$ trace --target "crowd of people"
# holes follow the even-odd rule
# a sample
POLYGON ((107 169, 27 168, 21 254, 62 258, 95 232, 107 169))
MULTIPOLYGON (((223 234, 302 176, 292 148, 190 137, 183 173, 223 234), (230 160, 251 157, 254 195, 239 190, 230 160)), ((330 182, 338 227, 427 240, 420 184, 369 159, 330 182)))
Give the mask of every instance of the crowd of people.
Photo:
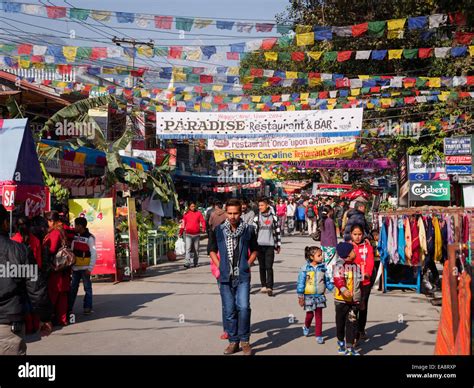
POLYGON ((196 203, 190 202, 181 223, 180 236, 186 234, 186 250, 185 269, 190 267, 192 254, 194 253, 194 266, 198 266, 199 235, 207 232, 208 240, 207 252, 211 259, 211 271, 216 278, 221 297, 223 329, 222 339, 230 341, 223 354, 234 354, 241 348, 245 355, 253 354, 250 342, 250 267, 258 260, 261 287, 260 291, 272 297, 275 280, 273 266, 276 254, 280 253, 282 236, 299 234, 309 236, 320 242, 320 246, 307 246, 304 253, 306 262, 300 270, 296 287, 299 304, 306 312, 303 334, 308 336, 313 317, 316 325, 315 334, 318 343, 325 343, 322 334, 322 312, 326 305, 325 290, 333 291, 336 308, 336 328, 339 354, 358 355, 355 346, 367 338, 365 328, 367 320, 369 297, 378 272, 376 242, 377 234, 373 233, 365 217, 366 201, 360 198, 349 209, 344 201, 336 201, 332 198, 309 197, 304 197, 272 200, 268 198, 261 198, 255 202, 231 198, 224 206, 222 201, 215 201, 203 214, 197 210, 196 203))
POLYGON ((36 279, 10 279, 6 276, 0 278, 0 330, 4 329, 0 334, 0 354, 25 354, 26 348, 23 335, 40 331, 44 335, 51 333, 53 326, 65 326, 75 321, 73 310, 81 280, 84 288, 83 313, 87 315, 92 313, 93 301, 91 274, 95 265, 97 255, 94 236, 88 231, 86 218, 82 217, 74 219, 74 227, 69 226, 67 218, 56 211, 46 212, 45 217, 39 216, 33 218, 19 217, 15 223, 13 236, 9 239, 10 221, 8 212, 0 205, 0 265, 28 264, 37 267, 38 275, 36 279))

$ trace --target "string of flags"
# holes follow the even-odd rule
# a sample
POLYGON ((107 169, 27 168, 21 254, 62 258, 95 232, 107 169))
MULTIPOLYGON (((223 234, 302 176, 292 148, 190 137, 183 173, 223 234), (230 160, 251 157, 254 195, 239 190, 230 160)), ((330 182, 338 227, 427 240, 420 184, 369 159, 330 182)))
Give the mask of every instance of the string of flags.
POLYGON ((212 18, 190 17, 183 17, 164 15, 78 8, 74 8, 59 6, 51 6, 8 1, 2 1, 3 11, 9 13, 20 13, 28 15, 46 17, 52 19, 66 19, 84 22, 90 19, 103 23, 114 22, 121 24, 134 24, 143 29, 152 27, 162 30, 170 30, 175 29, 179 31, 189 32, 193 30, 200 30, 212 26, 219 30, 235 31, 244 33, 259 32, 265 33, 276 32, 284 35, 295 29, 298 45, 312 45, 315 41, 330 40, 334 37, 356 37, 365 36, 382 37, 387 33, 387 38, 402 38, 405 30, 431 30, 449 25, 466 26, 466 15, 461 12, 456 12, 445 14, 436 14, 393 19, 382 21, 373 21, 347 26, 318 26, 296 25, 290 22, 279 23, 266 21, 262 22, 231 20, 227 19, 221 20, 212 18))

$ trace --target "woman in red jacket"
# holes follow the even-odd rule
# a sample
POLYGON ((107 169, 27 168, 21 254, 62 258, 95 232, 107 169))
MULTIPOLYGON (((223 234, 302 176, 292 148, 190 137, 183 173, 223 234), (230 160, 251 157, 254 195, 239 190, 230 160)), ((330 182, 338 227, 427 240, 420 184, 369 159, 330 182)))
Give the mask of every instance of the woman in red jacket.
MULTIPOLYGON (((17 222, 17 233, 13 235, 12 240, 25 245, 31 249, 39 270, 41 270, 42 264, 41 241, 30 232, 30 224, 28 218, 21 216, 17 222)), ((27 304, 27 310, 25 313, 25 329, 27 334, 37 332, 40 326, 40 319, 39 315, 31 312, 31 306, 29 302, 27 304)))
POLYGON ((62 222, 57 211, 53 211, 46 214, 49 228, 48 233, 45 237, 43 242, 44 256, 44 262, 43 267, 50 266, 45 270, 49 271, 48 288, 49 296, 54 307, 56 323, 63 326, 68 325, 67 309, 68 311, 68 297, 70 289, 71 279, 71 268, 62 271, 56 272, 52 270, 52 263, 54 258, 58 251, 67 241, 62 222))
POLYGON ((360 266, 363 278, 361 282, 361 300, 359 308, 358 329, 358 333, 355 340, 366 339, 367 337, 365 330, 368 312, 368 304, 371 288, 371 279, 374 268, 374 254, 372 246, 368 240, 363 238, 365 233, 362 225, 355 224, 351 229, 351 238, 356 254, 355 263, 360 266))

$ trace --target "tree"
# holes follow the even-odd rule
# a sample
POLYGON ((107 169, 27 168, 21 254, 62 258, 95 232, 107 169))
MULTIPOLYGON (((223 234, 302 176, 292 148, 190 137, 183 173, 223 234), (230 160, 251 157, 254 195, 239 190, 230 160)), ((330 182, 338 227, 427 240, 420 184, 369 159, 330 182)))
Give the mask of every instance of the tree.
MULTIPOLYGON (((417 0, 403 1, 381 0, 293 0, 285 12, 277 16, 277 23, 292 22, 296 30, 301 29, 305 26, 348 26, 370 21, 381 21, 412 16, 429 15, 433 13, 453 13, 461 10, 467 17, 466 27, 448 25, 433 31, 419 30, 408 31, 405 27, 402 39, 388 39, 385 33, 383 37, 366 36, 357 38, 349 38, 333 36, 332 40, 315 42, 314 46, 296 46, 295 40, 284 37, 280 38, 278 46, 271 50, 281 53, 288 53, 296 51, 327 51, 446 47, 453 45, 453 37, 457 29, 470 30, 474 24, 474 14, 470 0, 463 0, 455 2, 444 0, 417 0)), ((359 148, 371 149, 372 157, 384 157, 389 156, 397 160, 402 155, 409 153, 421 153, 426 160, 442 153, 442 139, 450 134, 440 124, 440 118, 466 113, 466 120, 462 129, 457 130, 457 134, 472 132, 472 105, 449 100, 445 103, 406 106, 401 108, 366 110, 364 114, 364 128, 378 127, 389 119, 397 121, 426 121, 425 128, 418 138, 401 135, 383 139, 372 132, 366 138, 362 139, 359 148)), ((450 76, 472 74, 473 65, 470 56, 456 58, 442 59, 431 57, 425 59, 369 60, 351 60, 343 62, 323 59, 316 61, 306 59, 298 62, 285 59, 267 63, 261 52, 247 54, 241 64, 241 77, 247 75, 250 68, 258 68, 304 72, 335 73, 355 76, 363 74, 378 75, 388 74, 418 76, 450 76)), ((277 87, 264 87, 262 82, 257 82, 249 93, 265 95, 288 93, 315 92, 328 89, 323 83, 313 87, 302 85, 289 88, 277 87)))

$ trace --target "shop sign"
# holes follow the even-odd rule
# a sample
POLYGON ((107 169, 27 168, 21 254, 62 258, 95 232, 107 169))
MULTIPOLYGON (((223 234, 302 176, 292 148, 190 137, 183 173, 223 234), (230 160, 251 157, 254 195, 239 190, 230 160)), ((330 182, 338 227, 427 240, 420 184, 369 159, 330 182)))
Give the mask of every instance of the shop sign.
POLYGON ((425 181, 423 182, 410 182, 410 201, 450 201, 450 181, 425 181))

